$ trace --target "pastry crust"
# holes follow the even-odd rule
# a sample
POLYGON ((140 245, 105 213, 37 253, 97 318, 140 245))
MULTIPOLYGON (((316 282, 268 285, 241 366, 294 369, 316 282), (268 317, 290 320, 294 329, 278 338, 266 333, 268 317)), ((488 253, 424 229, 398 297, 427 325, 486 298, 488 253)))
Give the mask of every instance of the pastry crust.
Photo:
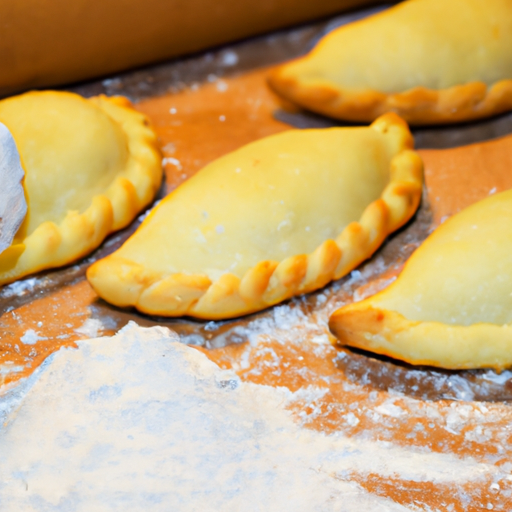
POLYGON ((145 313, 170 316, 188 315, 208 319, 230 318, 260 310, 298 294, 310 292, 346 274, 374 252, 390 232, 403 225, 414 213, 419 203, 422 187, 422 161, 412 149, 413 140, 406 124, 397 116, 390 114, 379 119, 368 128, 337 128, 326 130, 292 130, 257 141, 213 162, 163 200, 145 220, 138 230, 118 251, 92 265, 87 272, 88 281, 102 298, 120 307, 133 306, 145 313))
POLYGON ((362 122, 369 122, 386 112, 395 112, 412 124, 446 124, 483 118, 512 109, 512 6, 508 0, 491 0, 484 2, 477 0, 408 0, 383 12, 349 25, 343 26, 326 35, 309 54, 280 67, 269 77, 270 84, 280 94, 306 108, 338 119, 362 122))
POLYGON ((86 100, 74 93, 47 91, 29 93, 0 101, 0 120, 11 130, 21 155, 26 174, 24 183, 29 209, 27 216, 12 245, 0 255, 0 285, 38 271, 64 265, 84 256, 100 245, 109 233, 127 226, 142 208, 150 203, 158 190, 162 177, 161 159, 156 138, 145 116, 134 110, 127 99, 120 97, 109 98, 101 96, 86 100))
POLYGON ((383 291, 363 301, 343 307, 335 312, 330 319, 330 328, 342 343, 400 359, 412 364, 425 364, 450 369, 493 368, 499 371, 512 365, 512 238, 510 230, 512 219, 512 190, 487 198, 458 213, 436 229, 410 258, 396 281, 383 291))

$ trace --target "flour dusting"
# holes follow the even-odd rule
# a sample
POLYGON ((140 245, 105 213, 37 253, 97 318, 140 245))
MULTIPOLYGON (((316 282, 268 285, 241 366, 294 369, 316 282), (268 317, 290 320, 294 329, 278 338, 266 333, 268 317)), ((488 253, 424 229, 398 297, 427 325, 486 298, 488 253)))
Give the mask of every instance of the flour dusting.
POLYGON ((20 339, 21 342, 26 345, 34 345, 40 340, 44 340, 48 338, 44 337, 43 337, 39 335, 39 333, 32 329, 28 329, 20 339))
MULTIPOLYGON (((445 484, 468 484, 490 478, 498 481, 500 469, 467 457, 461 459, 451 454, 423 452, 386 442, 350 438, 341 434, 328 435, 301 427, 286 408, 289 401, 321 399, 326 390, 313 387, 291 392, 285 389, 244 382, 231 370, 222 370, 198 351, 179 343, 177 334, 162 327, 143 329, 132 323, 114 337, 80 341, 78 349, 63 349, 51 356, 32 380, 28 390, 11 399, 6 422, 0 432, 0 490, 3 511, 73 510, 78 511, 134 510, 168 511, 171 503, 173 511, 261 511, 328 512, 421 510, 414 506, 406 507, 370 492, 359 485, 353 475, 378 474, 385 477, 445 484)), ((346 421, 353 424, 357 418, 347 415, 346 421)))
POLYGON ((104 326, 100 319, 88 318, 81 326, 75 329, 75 332, 89 338, 96 338, 104 330, 104 326))

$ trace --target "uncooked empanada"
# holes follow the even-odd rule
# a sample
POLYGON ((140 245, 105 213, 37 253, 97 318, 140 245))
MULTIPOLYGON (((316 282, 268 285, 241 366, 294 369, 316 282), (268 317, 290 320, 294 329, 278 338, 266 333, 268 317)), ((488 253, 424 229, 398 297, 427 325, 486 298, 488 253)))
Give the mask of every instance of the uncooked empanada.
POLYGON ((397 280, 383 291, 363 301, 346 306, 336 311, 330 319, 330 328, 342 343, 390 356, 414 364, 424 364, 453 369, 488 367, 499 370, 512 365, 512 191, 507 191, 478 202, 452 217, 435 230, 409 259, 397 280))
POLYGON ((24 185, 28 204, 28 214, 12 245, 0 254, 0 285, 31 273, 69 263, 96 248, 108 234, 129 224, 140 210, 152 200, 159 187, 162 176, 161 160, 154 132, 149 127, 145 116, 132 109, 128 100, 121 98, 96 97, 87 100, 74 93, 48 91, 28 93, 0 101, 0 122, 6 125, 13 136, 20 153, 25 173, 24 185))
POLYGON ((451 123, 480 118, 503 112, 512 108, 512 1, 505 0, 408 0, 383 12, 337 29, 325 36, 309 54, 282 66, 269 79, 275 90, 302 106, 325 115, 349 121, 369 122, 385 112, 396 112, 411 124, 451 123))
POLYGON ((422 161, 412 149, 413 140, 406 124, 397 116, 390 114, 379 119, 369 127, 316 130, 292 130, 254 142, 211 163, 167 197, 155 208, 133 236, 116 252, 91 266, 86 275, 99 296, 118 306, 133 306, 146 313, 174 316, 187 315, 210 319, 228 318, 260 310, 295 295, 316 289, 345 274, 371 255, 389 233, 405 223, 418 207, 422 186, 422 161))

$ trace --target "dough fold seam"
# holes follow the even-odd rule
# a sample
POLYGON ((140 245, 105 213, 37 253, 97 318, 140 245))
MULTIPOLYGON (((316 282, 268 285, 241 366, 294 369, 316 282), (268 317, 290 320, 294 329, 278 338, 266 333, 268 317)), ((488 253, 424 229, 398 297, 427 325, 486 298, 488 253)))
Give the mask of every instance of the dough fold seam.
POLYGON ((435 366, 456 370, 479 368, 490 368, 499 372, 512 365, 512 324, 500 325, 482 322, 470 325, 450 325, 434 321, 415 321, 406 318, 398 312, 355 303, 336 311, 331 317, 329 324, 330 329, 338 339, 340 343, 394 358, 398 358, 410 364, 435 366))
POLYGON ((327 116, 355 122, 370 122, 387 112, 394 112, 411 124, 418 125, 446 124, 476 120, 506 112, 512 108, 512 79, 506 79, 496 82, 490 86, 478 81, 438 90, 421 87, 416 87, 402 92, 392 93, 384 93, 373 89, 357 90, 334 87, 327 81, 317 80, 307 84, 292 77, 287 77, 284 69, 279 68, 269 76, 269 84, 278 93, 304 107, 327 116))

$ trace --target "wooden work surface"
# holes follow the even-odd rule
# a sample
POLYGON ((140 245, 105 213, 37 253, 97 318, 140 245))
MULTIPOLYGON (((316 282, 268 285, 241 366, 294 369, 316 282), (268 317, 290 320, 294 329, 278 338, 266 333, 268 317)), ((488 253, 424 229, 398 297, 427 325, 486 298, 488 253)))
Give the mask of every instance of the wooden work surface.
MULTIPOLYGON (((321 396, 291 406, 300 425, 330 434, 337 432, 360 439, 376 439, 415 451, 448 453, 469 461, 482 461, 500 468, 500 479, 481 478, 478 482, 440 483, 407 480, 399 474, 393 477, 355 471, 346 477, 374 494, 384 496, 412 510, 512 510, 512 452, 512 372, 497 375, 490 371, 447 372, 429 368, 414 368, 392 360, 332 345, 325 322, 332 311, 342 305, 380 290, 394 278, 409 255, 443 218, 492 193, 512 187, 512 138, 508 147, 502 140, 460 149, 446 149, 489 140, 512 133, 512 114, 486 121, 462 126, 413 130, 424 161, 426 185, 422 206, 412 221, 387 241, 374 257, 348 276, 319 291, 249 317, 223 322, 204 322, 187 319, 150 318, 131 311, 119 310, 99 300, 84 278, 87 265, 117 248, 140 223, 140 217, 131 227, 110 237, 93 255, 66 268, 41 274, 5 287, 0 291, 0 377, 5 385, 31 373, 50 353, 81 338, 112 334, 132 319, 142 326, 165 325, 178 332, 183 342, 196 346, 223 368, 233 368, 243 380, 274 386, 283 386, 293 391, 313 385, 325 390, 321 396), (37 343, 22 343, 27 332, 37 343)), ((159 135, 166 177, 159 196, 164 196, 212 160, 251 141, 294 127, 319 127, 336 125, 332 121, 294 110, 279 100, 265 85, 269 66, 305 52, 324 31, 359 14, 268 36, 182 60, 121 75, 75 88, 80 94, 124 94, 136 102, 136 108, 148 115, 159 135)))

